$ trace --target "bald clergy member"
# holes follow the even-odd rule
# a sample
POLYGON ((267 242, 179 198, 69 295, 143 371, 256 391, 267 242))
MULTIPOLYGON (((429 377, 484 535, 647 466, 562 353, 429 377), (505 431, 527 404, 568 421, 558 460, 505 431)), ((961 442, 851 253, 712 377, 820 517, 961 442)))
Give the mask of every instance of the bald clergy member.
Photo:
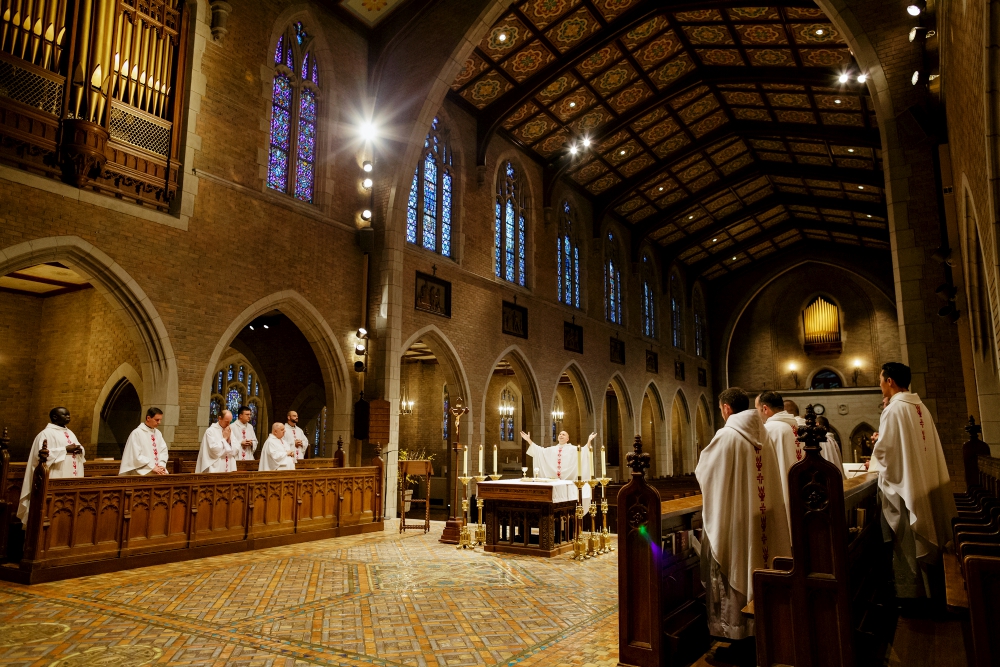
POLYGON ((883 365, 880 375, 880 388, 888 403, 881 415, 878 439, 873 448, 869 469, 879 473, 878 482, 882 497, 883 519, 883 532, 886 542, 892 540, 894 577, 897 598, 928 598, 943 593, 943 573, 941 569, 941 555, 951 535, 951 520, 957 514, 941 442, 930 412, 917 395, 909 391, 911 370, 903 363, 891 362, 883 365))
POLYGON ((750 399, 742 389, 733 386, 719 395, 719 405, 725 424, 702 452, 695 473, 703 494, 703 538, 701 544, 701 566, 710 635, 735 641, 718 659, 738 664, 755 665, 754 630, 753 621, 747 619, 742 610, 753 597, 752 574, 754 570, 769 567, 773 558, 791 556, 789 531, 779 478, 778 462, 759 413, 750 408, 750 399))
POLYGON ((289 411, 286 417, 285 432, 283 439, 285 443, 295 447, 295 459, 300 460, 305 458, 308 442, 304 431, 298 427, 298 415, 296 411, 289 411))
POLYGON ((290 470, 295 470, 296 454, 295 447, 286 443, 283 439, 285 431, 285 426, 279 422, 275 422, 272 426, 271 433, 265 442, 261 452, 259 467, 259 471, 290 470))
POLYGON ((764 391, 755 398, 755 406, 764 421, 764 425, 774 447, 779 470, 781 489, 789 524, 790 524, 790 512, 788 482, 788 472, 793 465, 803 458, 802 444, 796 439, 798 426, 795 416, 786 411, 784 406, 792 401, 784 401, 780 394, 772 391, 764 391))
POLYGON ((48 467, 50 479, 63 478, 84 478, 85 450, 73 432, 67 428, 72 418, 69 411, 66 407, 55 407, 49 413, 50 422, 34 439, 29 454, 18 505, 17 515, 25 525, 27 521, 33 473, 39 462, 39 452, 44 444, 48 453, 45 465, 48 467))
POLYGON ((237 459, 243 461, 254 460, 254 455, 258 442, 254 427, 250 422, 252 415, 251 409, 246 406, 240 406, 237 411, 237 419, 232 425, 232 437, 233 443, 237 448, 237 459))
POLYGON ((147 410, 144 422, 136 427, 129 436, 123 451, 119 475, 146 475, 150 473, 161 475, 169 474, 166 468, 168 457, 167 446, 162 434, 158 429, 163 417, 163 411, 156 407, 151 407, 147 410))
POLYGON ((557 444, 544 448, 531 441, 530 434, 522 431, 520 435, 529 445, 526 451, 527 455, 532 457, 534 468, 539 470, 543 478, 575 481, 579 473, 584 480, 590 480, 592 476, 591 464, 592 460, 591 444, 596 437, 596 432, 590 435, 579 456, 582 471, 578 470, 578 455, 577 448, 569 442, 568 432, 562 430, 557 437, 557 444))
POLYGON ((224 410, 218 420, 207 429, 203 438, 196 464, 195 473, 207 472, 211 473, 228 472, 235 472, 237 469, 235 456, 236 452, 231 440, 232 432, 231 426, 232 414, 229 410, 224 410))

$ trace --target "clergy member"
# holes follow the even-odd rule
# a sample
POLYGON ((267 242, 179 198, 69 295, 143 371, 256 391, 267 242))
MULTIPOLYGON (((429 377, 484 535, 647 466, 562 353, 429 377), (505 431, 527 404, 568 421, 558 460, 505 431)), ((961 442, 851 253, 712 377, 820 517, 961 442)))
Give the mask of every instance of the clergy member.
POLYGON ((228 472, 233 472, 237 470, 235 454, 235 448, 231 442, 232 430, 231 426, 232 414, 229 410, 223 410, 222 414, 218 420, 207 429, 203 438, 196 464, 195 473, 207 472, 211 473, 228 472))
POLYGON ((883 533, 887 542, 892 540, 894 577, 897 598, 923 598, 936 597, 944 592, 940 557, 951 535, 951 519, 957 515, 941 442, 930 412, 917 395, 909 391, 911 372, 908 366, 895 362, 883 364, 880 376, 880 386, 883 396, 889 399, 880 419, 879 436, 873 448, 870 469, 879 473, 878 483, 882 498, 883 518, 883 533))
POLYGON ((298 461, 306 457, 308 441, 303 430, 298 427, 298 416, 296 411, 289 411, 286 418, 285 431, 283 438, 286 444, 293 445, 296 451, 295 457, 298 461))
POLYGON ((167 446, 162 434, 158 429, 163 417, 163 411, 156 407, 151 407, 147 410, 144 422, 135 428, 130 435, 123 451, 119 475, 146 475, 150 473, 161 475, 169 474, 166 468, 168 457, 167 446))
POLYGON ((806 426, 806 420, 799 415, 799 406, 793 401, 785 398, 784 403, 784 410, 794 417, 798 426, 806 426))
POLYGON ((250 408, 246 406, 239 406, 237 413, 237 419, 232 425, 232 436, 233 444, 237 449, 237 460, 243 461, 254 460, 254 453, 258 443, 254 428, 250 421, 252 414, 250 408))
POLYGON ((34 439, 29 455, 21 490, 17 515, 26 526, 27 521, 33 474, 39 462, 39 452, 44 444, 48 452, 45 464, 48 468, 50 479, 61 478, 84 478, 85 450, 73 432, 66 427, 72 419, 69 410, 64 407, 52 408, 49 414, 50 422, 34 439))
POLYGON ((521 437, 530 445, 525 453, 533 458, 533 468, 539 470, 543 478, 568 480, 575 481, 579 473, 584 481, 592 478, 591 464, 592 460, 591 443, 596 437, 596 433, 592 433, 579 455, 583 470, 578 473, 577 458, 577 448, 569 442, 568 432, 562 430, 557 437, 557 444, 552 446, 543 448, 532 442, 529 433, 521 432, 521 437))
POLYGON ((702 452, 695 473, 703 494, 703 538, 701 544, 701 574, 705 590, 710 635, 734 641, 718 658, 732 663, 754 665, 756 657, 753 639, 754 630, 753 621, 747 619, 742 610, 753 597, 752 574, 754 570, 769 567, 773 558, 791 556, 788 524, 781 491, 778 463, 759 413, 750 408, 749 396, 741 389, 733 386, 719 395, 719 408, 726 423, 702 452))
POLYGON ((784 407, 792 401, 784 401, 779 393, 766 391, 756 396, 755 406, 764 421, 765 429, 774 447, 779 472, 782 495, 785 506, 787 520, 790 526, 790 510, 788 484, 788 473, 791 467, 803 458, 803 445, 797 439, 798 425, 795 416, 789 413, 784 407))
POLYGON ((261 451, 259 466, 259 471, 290 470, 295 470, 296 454, 295 447, 286 443, 283 439, 285 432, 285 426, 279 422, 275 422, 272 426, 271 433, 265 442, 261 451))
POLYGON ((846 474, 843 466, 841 449, 831 428, 828 419, 824 416, 817 416, 816 423, 826 429, 827 433, 825 442, 821 443, 821 454, 823 458, 839 468, 842 475, 846 480, 846 474))

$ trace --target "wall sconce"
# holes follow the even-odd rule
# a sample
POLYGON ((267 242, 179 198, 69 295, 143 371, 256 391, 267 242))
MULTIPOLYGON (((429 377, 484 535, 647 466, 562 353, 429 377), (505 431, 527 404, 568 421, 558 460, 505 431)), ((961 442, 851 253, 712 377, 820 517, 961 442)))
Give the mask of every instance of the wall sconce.
POLYGON ((355 372, 361 373, 366 371, 367 339, 367 331, 363 328, 359 328, 356 334, 358 340, 355 346, 355 353, 358 357, 362 357, 362 360, 356 361, 354 365, 355 372))
POLYGON ((412 410, 415 402, 409 398, 405 384, 404 383, 401 390, 400 407, 399 415, 404 416, 412 414, 412 410))
POLYGON ((855 359, 854 363, 853 378, 853 382, 854 386, 858 386, 859 378, 861 370, 862 363, 860 359, 855 359))
POLYGON ((795 388, 798 389, 799 385, 798 368, 796 363, 792 362, 793 363, 789 363, 789 371, 793 380, 795 384, 795 388))

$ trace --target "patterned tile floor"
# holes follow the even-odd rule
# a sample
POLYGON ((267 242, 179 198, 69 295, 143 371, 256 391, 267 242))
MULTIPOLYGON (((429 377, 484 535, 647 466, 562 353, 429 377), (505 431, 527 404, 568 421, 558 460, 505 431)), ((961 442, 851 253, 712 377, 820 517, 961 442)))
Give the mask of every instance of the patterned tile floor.
POLYGON ((444 524, 435 523, 430 533, 399 536, 395 530, 218 557, 27 587, 0 582, 0 665, 63 667, 147 665, 236 665, 255 667, 306 665, 355 666, 460 667, 476 665, 521 665, 527 667, 614 667, 617 663, 617 553, 580 564, 566 556, 550 559, 485 554, 482 550, 462 551, 437 541, 444 524))

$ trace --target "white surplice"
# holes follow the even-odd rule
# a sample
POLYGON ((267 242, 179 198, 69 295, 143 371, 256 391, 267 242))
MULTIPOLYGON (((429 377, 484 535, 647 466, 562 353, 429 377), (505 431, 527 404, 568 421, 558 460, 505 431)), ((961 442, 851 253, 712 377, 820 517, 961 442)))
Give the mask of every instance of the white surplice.
POLYGON ((285 433, 282 439, 285 443, 296 448, 296 460, 300 460, 305 458, 306 448, 310 445, 303 430, 297 426, 293 426, 285 423, 285 433), (302 440, 303 446, 295 445, 295 440, 302 440))
POLYGON ((883 520, 892 534, 894 549, 893 567, 899 597, 928 597, 926 567, 937 562, 941 552, 950 541, 952 519, 957 514, 942 446, 930 412, 915 393, 900 392, 893 395, 881 415, 878 440, 873 448, 870 470, 879 472, 878 482, 882 497, 883 520))
MULTIPOLYGON (((542 447, 529 441, 529 446, 526 451, 527 455, 532 457, 532 465, 528 471, 537 469, 542 478, 576 481, 578 474, 577 447, 569 443, 562 445, 558 444, 547 447, 542 447)), ((592 448, 586 444, 579 453, 582 465, 582 479, 589 480, 592 476, 591 464, 592 458, 592 448)))
POLYGON ((168 450, 167 445, 160 431, 155 428, 150 428, 143 423, 132 431, 124 447, 119 475, 147 475, 156 467, 161 466, 165 468, 168 460, 168 450))
POLYGON ((231 441, 235 448, 237 460, 244 461, 254 460, 254 452, 257 448, 258 442, 254 427, 251 423, 244 424, 237 419, 230 424, 231 430, 231 441), (244 448, 241 443, 245 440, 253 442, 251 446, 244 448))
POLYGON ((217 421, 207 429, 203 438, 196 464, 195 473, 208 472, 212 473, 225 472, 235 472, 237 468, 234 448, 230 438, 226 439, 222 428, 217 421))
POLYGON ((705 538, 702 542, 702 576, 705 587, 710 634, 731 639, 741 639, 754 633, 753 624, 739 611, 753 598, 752 575, 754 570, 769 567, 774 558, 791 556, 788 524, 780 483, 777 456, 759 414, 753 408, 731 416, 701 454, 695 473, 703 494, 703 521, 705 538))
POLYGON ((17 516, 26 524, 27 519, 33 474, 38 462, 38 453, 44 440, 48 451, 47 463, 50 479, 75 477, 80 478, 84 477, 85 450, 76 455, 67 454, 66 449, 69 444, 81 445, 73 432, 67 428, 50 423, 35 437, 30 451, 20 494, 17 516))
POLYGON ((836 439, 832 432, 827 432, 826 441, 820 444, 821 448, 821 454, 824 459, 836 466, 841 473, 843 478, 847 478, 843 466, 841 451, 836 439))
POLYGON ((286 470, 294 470, 296 459, 288 453, 293 446, 272 434, 266 439, 261 452, 258 470, 263 471, 286 470))
POLYGON ((791 467, 801 459, 803 455, 802 444, 797 441, 798 424, 795 416, 785 411, 781 411, 770 416, 764 424, 775 450, 779 471, 782 495, 786 510, 786 518, 790 526, 790 510, 788 484, 788 473, 791 467))

